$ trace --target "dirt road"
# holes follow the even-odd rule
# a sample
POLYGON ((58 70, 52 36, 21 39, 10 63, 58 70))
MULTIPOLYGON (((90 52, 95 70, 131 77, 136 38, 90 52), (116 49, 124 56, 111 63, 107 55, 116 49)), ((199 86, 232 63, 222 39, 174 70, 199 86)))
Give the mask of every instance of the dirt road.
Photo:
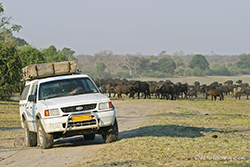
MULTIPOLYGON (((13 166, 26 167, 33 166, 31 167, 50 166, 74 166, 78 164, 83 164, 88 161, 91 161, 92 157, 98 156, 97 151, 105 146, 101 136, 97 135, 94 141, 85 141, 82 136, 76 136, 72 138, 68 138, 55 140, 54 147, 51 149, 41 149, 38 147, 32 147, 28 148, 23 146, 23 137, 12 139, 14 138, 10 138, 0 139, 1 144, 0 151, 0 166, 13 166), (5 145, 6 147, 2 146, 5 145)), ((126 101, 118 101, 116 99, 113 103, 116 109, 119 129, 119 140, 130 137, 134 135, 138 127, 139 123, 145 119, 148 112, 157 106, 157 110, 158 109, 166 107, 166 104, 147 104, 145 103, 137 105, 135 102, 129 103, 126 101)))

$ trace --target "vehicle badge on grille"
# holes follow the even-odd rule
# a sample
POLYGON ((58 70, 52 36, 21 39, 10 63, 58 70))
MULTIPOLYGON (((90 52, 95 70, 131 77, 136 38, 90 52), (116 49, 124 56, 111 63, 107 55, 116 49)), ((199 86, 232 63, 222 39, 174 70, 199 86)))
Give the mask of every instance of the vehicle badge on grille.
POLYGON ((80 111, 78 110, 83 110, 83 107, 79 106, 81 107, 76 107, 76 111, 77 110, 80 111))

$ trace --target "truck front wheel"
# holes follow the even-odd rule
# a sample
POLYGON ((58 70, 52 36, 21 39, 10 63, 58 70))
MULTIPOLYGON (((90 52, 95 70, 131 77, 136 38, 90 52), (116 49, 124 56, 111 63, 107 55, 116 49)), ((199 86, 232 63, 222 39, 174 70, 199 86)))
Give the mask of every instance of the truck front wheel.
POLYGON ((53 141, 54 139, 52 134, 46 133, 42 125, 40 120, 38 120, 37 123, 37 138, 39 146, 44 149, 51 148, 53 145, 53 141))
POLYGON ((105 143, 109 143, 117 141, 118 137, 118 124, 116 118, 115 121, 113 125, 111 127, 104 131, 104 134, 103 132, 102 137, 105 143))
POLYGON ((37 134, 33 132, 29 131, 29 129, 26 121, 24 119, 23 123, 24 127, 24 132, 25 138, 24 140, 26 147, 32 147, 37 145, 37 134))

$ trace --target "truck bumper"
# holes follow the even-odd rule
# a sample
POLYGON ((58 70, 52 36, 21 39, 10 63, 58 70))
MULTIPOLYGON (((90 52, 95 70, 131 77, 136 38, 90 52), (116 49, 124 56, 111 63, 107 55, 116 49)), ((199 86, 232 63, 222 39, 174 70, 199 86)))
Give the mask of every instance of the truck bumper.
POLYGON ((91 111, 79 113, 75 114, 76 113, 72 113, 66 116, 54 117, 41 119, 42 124, 45 131, 47 133, 61 132, 65 133, 68 131, 80 130, 89 129, 99 129, 99 128, 113 125, 113 124, 115 120, 115 110, 107 110, 109 111, 97 112, 93 112, 91 111), (76 117, 80 117, 85 115, 92 115, 91 119, 87 120, 83 120, 75 121, 71 118, 76 117))

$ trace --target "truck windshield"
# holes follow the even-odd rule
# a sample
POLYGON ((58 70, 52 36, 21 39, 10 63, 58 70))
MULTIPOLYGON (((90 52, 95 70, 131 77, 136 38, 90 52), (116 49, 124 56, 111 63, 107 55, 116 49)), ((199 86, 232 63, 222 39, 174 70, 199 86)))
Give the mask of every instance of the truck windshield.
POLYGON ((80 94, 93 93, 97 93, 98 91, 94 84, 93 83, 89 78, 75 78, 73 79, 59 80, 43 83, 40 84, 39 93, 39 100, 44 100, 46 99, 59 97, 64 96, 71 96, 80 94))

